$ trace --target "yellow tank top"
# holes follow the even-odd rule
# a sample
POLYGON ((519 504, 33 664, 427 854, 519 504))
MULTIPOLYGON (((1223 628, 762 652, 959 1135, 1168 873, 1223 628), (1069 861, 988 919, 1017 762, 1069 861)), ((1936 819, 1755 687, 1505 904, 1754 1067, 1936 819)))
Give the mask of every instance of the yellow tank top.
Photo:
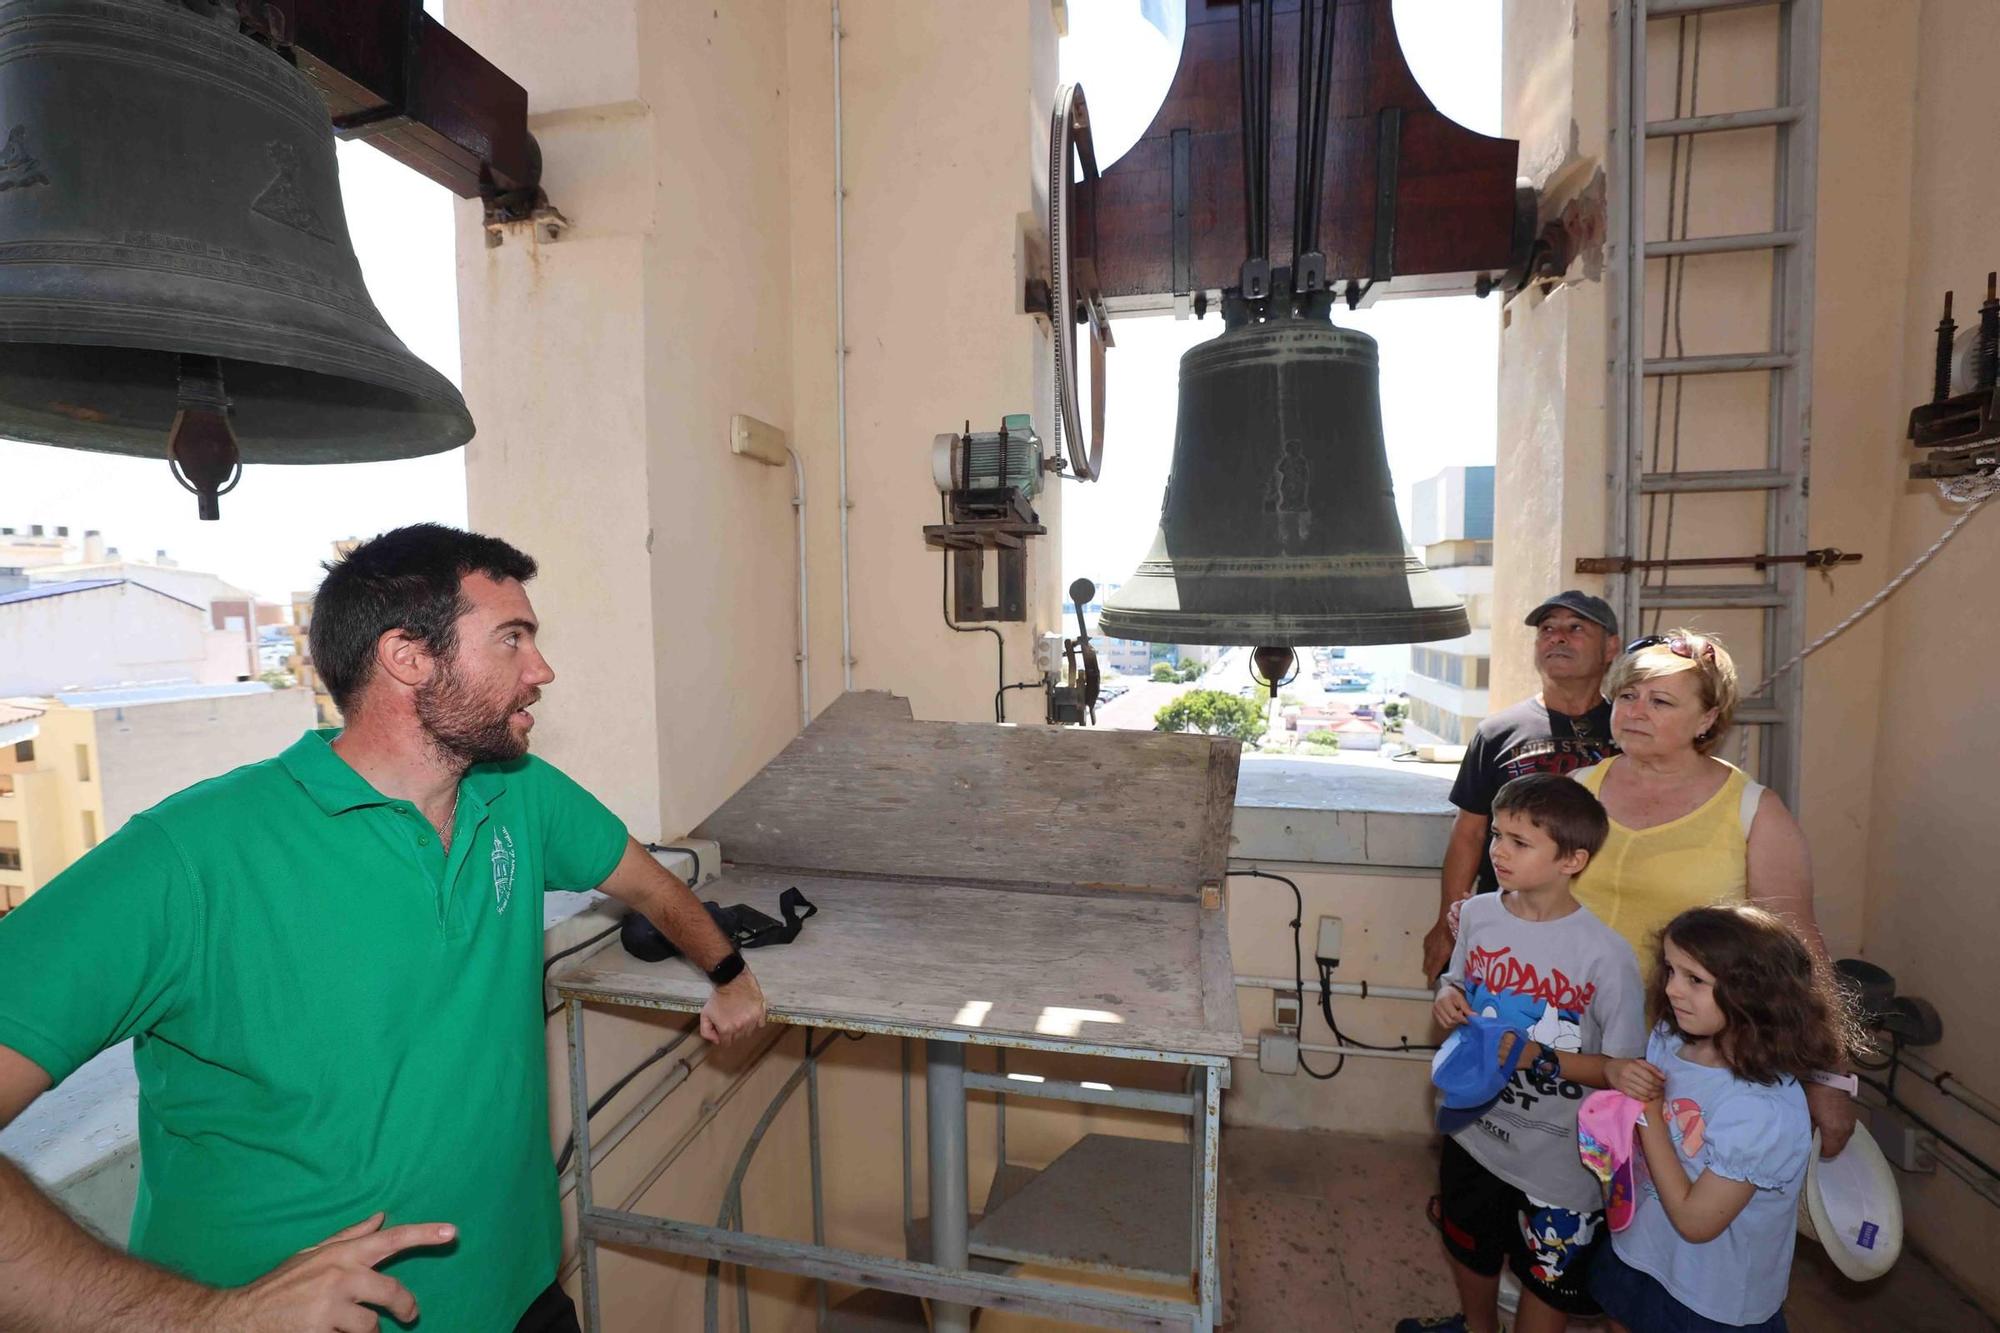
MULTIPOLYGON (((1644 980, 1650 985, 1656 957, 1656 935, 1671 919, 1688 908, 1721 902, 1741 902, 1747 898, 1747 837, 1763 788, 1732 766, 1728 779, 1712 797, 1685 816, 1651 828, 1631 829, 1611 819, 1606 843, 1573 884, 1574 897, 1632 945, 1644 980)), ((1571 774, 1596 796, 1613 763, 1614 758, 1571 774)))

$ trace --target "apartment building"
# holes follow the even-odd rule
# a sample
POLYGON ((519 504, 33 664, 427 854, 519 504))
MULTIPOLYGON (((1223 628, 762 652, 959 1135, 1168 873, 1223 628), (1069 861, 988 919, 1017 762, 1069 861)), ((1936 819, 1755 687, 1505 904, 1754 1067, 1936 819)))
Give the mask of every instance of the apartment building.
POLYGON ((1489 709, 1493 561, 1494 467, 1450 467, 1414 485, 1410 539, 1431 571, 1466 604, 1470 633, 1451 640, 1413 645, 1406 686, 1410 711, 1405 733, 1412 742, 1467 743, 1489 709))
POLYGON ((149 686, 0 701, 0 910, 10 910, 138 813, 188 785, 276 754, 314 724, 311 696, 304 690, 274 690, 259 682, 225 684, 149 686))

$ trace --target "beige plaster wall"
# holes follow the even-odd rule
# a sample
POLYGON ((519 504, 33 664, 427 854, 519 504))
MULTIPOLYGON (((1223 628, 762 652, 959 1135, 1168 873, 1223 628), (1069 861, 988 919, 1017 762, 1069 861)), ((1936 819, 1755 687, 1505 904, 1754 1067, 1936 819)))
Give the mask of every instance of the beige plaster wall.
MULTIPOLYGON (((1297 881, 1304 902, 1303 967, 1306 989, 1301 1038, 1307 1044, 1332 1045, 1334 1040, 1318 1009, 1313 953, 1318 920, 1323 914, 1342 918, 1342 960, 1335 980, 1422 989, 1421 939, 1436 918, 1437 870, 1363 872, 1301 867, 1277 869, 1297 881)), ((1427 1054, 1420 1060, 1353 1057, 1333 1080, 1261 1073, 1254 1058, 1236 1061, 1223 1109, 1226 1125, 1364 1133, 1431 1134, 1433 1109, 1427 1054)), ((1283 885, 1267 880, 1231 878, 1228 893, 1229 926, 1235 971, 1244 976, 1293 976, 1292 897, 1283 885)), ((1409 1000, 1334 996, 1334 1013, 1347 1037, 1379 1045, 1433 1042, 1429 1003, 1409 1000)), ((1236 997, 1247 1039, 1273 1026, 1271 991, 1239 987, 1236 997)), ((1310 1053, 1304 1058, 1322 1073, 1335 1068, 1336 1057, 1310 1053)))
MULTIPOLYGON (((470 522, 516 541, 543 562, 533 591, 557 678, 542 707, 536 747, 603 797, 643 837, 690 828, 787 742, 799 727, 792 475, 730 455, 729 417, 748 413, 784 431, 804 463, 813 709, 842 691, 832 10, 820 0, 658 5, 619 0, 558 8, 512 0, 453 0, 452 28, 527 86, 550 197, 572 224, 553 244, 517 229, 488 249, 475 206, 459 209, 459 284, 465 391, 480 429, 467 454, 470 522)), ((919 531, 938 514, 928 455, 933 434, 1027 410, 1051 437, 1046 325, 1021 309, 1043 208, 1047 121, 1055 83, 1055 30, 1047 0, 961 7, 853 0, 842 6, 848 460, 854 684, 909 695, 919 717, 988 719, 997 680, 991 636, 952 634, 937 613, 941 561, 919 531)), ((794 1053, 779 1053, 735 1085, 741 1056, 700 1069, 611 1159, 654 1162, 703 1104, 740 1085, 701 1145, 642 1202, 648 1210, 712 1220, 724 1170, 794 1053)), ((756 1229, 805 1237, 804 1138, 799 1112, 787 1111, 762 1149, 747 1210, 756 1229)), ((641 1327, 661 1307, 700 1308, 700 1266, 632 1254, 607 1263, 610 1327, 641 1327)), ((867 1190, 843 1201, 883 1253, 902 1253, 893 1141, 857 1151, 852 1133, 839 1157, 867 1190)), ((1030 623, 1006 627, 1007 680, 1028 678, 1034 629, 1056 627, 1059 494, 1038 501, 1052 535, 1030 545, 1030 623)), ((875 1043, 842 1050, 823 1105, 830 1124, 879 1125, 897 1086, 870 1073, 875 1043)), ((607 1012, 590 1016, 592 1087, 603 1087, 658 1044, 661 1020, 607 1012)), ((1090 1118, 1023 1114, 1016 1134, 1025 1152, 1057 1152, 1090 1118)), ((805 1326, 799 1283, 760 1279, 759 1327, 805 1326)), ((1012 713, 1038 722, 1039 699, 1014 693, 1012 713)), ((991 1112, 975 1106, 974 1143, 991 1142, 991 1112)), ((613 1123, 637 1089, 602 1114, 613 1123)))
MULTIPOLYGON (((1991 7, 1956 0, 1892 5, 1825 0, 1823 26, 1808 544, 1863 552, 1864 564, 1805 582, 1808 639, 1834 626, 1932 540, 1949 516, 1927 492, 1900 480, 1910 456, 1903 440, 1908 408, 1927 394, 1929 333, 1945 286, 1967 298, 1998 257, 1990 249, 1995 151, 1982 129, 1979 57, 2000 36, 1991 7)), ((1999 1080, 1991 986, 1973 953, 1996 925, 1979 882, 1996 846, 1974 768, 1989 718, 1967 691, 1996 647, 1990 618, 1951 614, 1983 599, 1975 583, 1994 538, 1977 523, 1937 567, 1806 665, 1800 815, 1815 861, 1816 909, 1834 955, 1862 953, 1897 971, 1905 989, 1938 1002, 1950 1033, 1941 1059, 1989 1096, 1999 1080)), ((1588 495, 1592 476, 1606 476, 1604 288, 1587 254, 1560 288, 1515 298, 1503 331, 1494 663, 1495 701, 1532 691, 1526 632, 1514 622, 1544 587, 1592 584, 1567 572, 1576 555, 1604 552, 1604 507, 1588 495)), ((1529 138, 1523 161, 1559 186, 1554 213, 1591 171, 1564 158, 1562 128, 1571 123, 1568 153, 1601 161, 1604 87, 1584 88, 1584 72, 1608 69, 1603 18, 1584 6, 1567 32, 1542 5, 1508 6, 1509 128, 1529 138)), ((1663 322, 1665 263, 1648 265, 1648 349, 1697 354, 1768 346, 1768 261, 1757 255, 1694 258, 1682 269, 1681 323, 1663 322)), ((1667 390, 1661 468, 1764 466, 1764 376, 1695 377, 1667 390), (1671 461, 1676 405, 1681 419, 1679 463, 1671 461)), ((1696 140, 1692 194, 1675 187, 1691 236, 1767 229, 1775 137, 1765 129, 1696 140)), ((1769 105, 1775 98, 1776 14, 1767 8, 1705 17, 1697 97, 1691 58, 1681 66, 1682 114, 1769 105)), ((1903 1178, 1911 1237, 1991 1308, 2000 1304, 1996 1242, 1987 1207, 1949 1175, 1903 1178)), ((1672 555, 1723 555, 1764 549, 1760 505, 1746 495, 1680 499, 1674 513, 1672 555)), ((1674 115, 1676 22, 1654 22, 1649 35, 1649 116, 1674 115)), ((1667 612, 1725 636, 1754 683, 1762 627, 1746 613, 1667 612)), ((1647 145, 1648 235, 1665 236, 1672 144, 1647 145)), ((1993 1129, 1942 1104, 1929 1110, 1991 1153, 1993 1129)), ((1645 404, 1648 451, 1661 410, 1656 389, 1645 404)), ((1664 504, 1655 517, 1654 554, 1666 553, 1664 504)), ((1701 582, 1754 581, 1747 570, 1702 576, 1701 582)))
MULTIPOLYGON (((1989 888, 2000 841, 1982 779, 2000 745, 2000 715, 1985 700, 1983 687, 2000 646, 2000 626, 1991 614, 1990 572, 2000 555, 2000 516, 1983 512, 1875 618, 1882 670, 1868 684, 1882 702, 1872 753, 1872 816, 1866 859, 1868 956, 1896 973, 1901 990, 1933 1000, 1945 1017, 1946 1041, 1925 1055, 1989 1098, 2000 1097, 2000 1011, 1986 949, 2000 933, 2000 908, 1989 888)), ((1908 124, 1908 270, 1886 276, 1875 345, 1887 400, 1875 438, 1899 477, 1905 455, 1894 449, 1909 405, 1929 398, 1931 336, 1944 289, 1955 289, 1962 312, 1972 306, 1988 271, 2000 265, 1992 219, 2000 209, 2000 150, 1971 109, 1989 104, 1991 83, 1985 56, 2000 46, 2000 11, 1958 1, 1922 4, 1913 41, 1897 52, 1917 80, 1893 111, 1908 124)), ((2000 1310, 2000 1234, 1992 1208, 1947 1174, 1905 1180, 1906 1215, 1912 1236, 1991 1311, 2000 1310)), ((1894 525, 1877 573, 1900 568, 1934 541, 1953 514, 1924 483, 1889 480, 1872 487, 1869 499, 1894 525)), ((1905 1080, 1905 1094, 1925 1115, 1991 1161, 2000 1153, 2000 1130, 1905 1080)))

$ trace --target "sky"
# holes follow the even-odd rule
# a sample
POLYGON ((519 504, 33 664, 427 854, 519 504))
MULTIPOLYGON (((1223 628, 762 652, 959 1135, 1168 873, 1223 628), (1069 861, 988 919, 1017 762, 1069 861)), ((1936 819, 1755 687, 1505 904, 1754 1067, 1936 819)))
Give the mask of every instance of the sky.
MULTIPOLYGON (((399 462, 319 467, 252 466, 222 505, 222 521, 203 524, 163 462, 0 441, 0 526, 67 525, 74 536, 93 528, 128 557, 147 558, 162 549, 184 566, 213 572, 274 602, 315 586, 333 541, 420 520, 466 523, 463 451, 399 462)), ((1465 299, 1390 302, 1340 317, 1381 342, 1385 427, 1399 491, 1451 464, 1490 462, 1493 456, 1497 302, 1465 299)), ((1177 359, 1190 345, 1220 333, 1219 317, 1206 320, 1129 319, 1119 322, 1110 363, 1105 481, 1065 484, 1064 582, 1080 573, 1115 579, 1127 573, 1150 543, 1171 450, 1177 359)), ((412 351, 457 383, 459 367, 452 196, 364 144, 342 143, 338 153, 349 228, 367 285, 385 319, 412 351)), ((1085 82, 1101 163, 1108 166, 1149 124, 1178 60, 1180 6, 1160 0, 1070 0, 1070 35, 1062 45, 1063 78, 1085 82), (1147 20, 1165 11, 1171 41, 1147 20)), ((1495 134, 1499 115, 1499 0, 1395 0, 1399 31, 1416 76, 1442 110, 1469 125, 1495 134)))

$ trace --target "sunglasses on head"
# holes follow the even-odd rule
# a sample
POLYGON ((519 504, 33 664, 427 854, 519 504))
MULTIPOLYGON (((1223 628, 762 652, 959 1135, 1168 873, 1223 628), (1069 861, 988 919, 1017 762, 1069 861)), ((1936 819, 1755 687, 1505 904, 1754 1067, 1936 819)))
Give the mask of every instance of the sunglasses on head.
POLYGON ((1712 642, 1702 642, 1697 653, 1697 644, 1684 636, 1650 635, 1630 641, 1625 645, 1624 652, 1630 654, 1650 647, 1665 646, 1676 655, 1689 660, 1705 660, 1711 662, 1715 661, 1715 648, 1712 642))

